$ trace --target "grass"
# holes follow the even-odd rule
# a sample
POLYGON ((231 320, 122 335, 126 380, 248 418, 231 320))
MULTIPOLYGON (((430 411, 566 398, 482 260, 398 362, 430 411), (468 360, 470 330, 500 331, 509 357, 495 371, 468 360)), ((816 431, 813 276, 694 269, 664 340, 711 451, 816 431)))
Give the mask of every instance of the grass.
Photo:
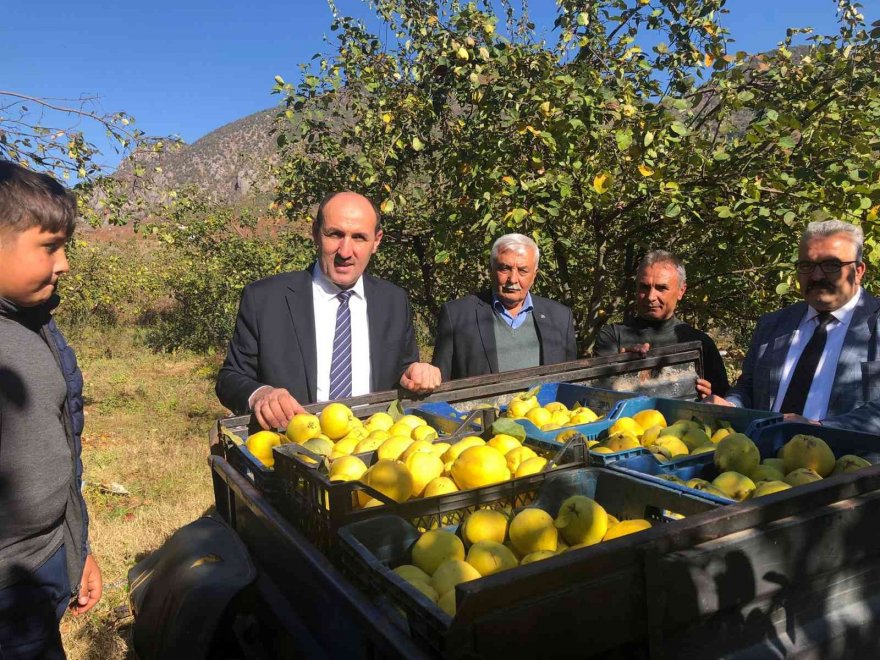
POLYGON ((129 618, 119 618, 120 607, 128 603, 127 571, 144 556, 159 547, 175 530, 204 514, 214 503, 207 457, 207 434, 212 422, 225 413, 213 394, 213 381, 220 359, 187 353, 157 354, 144 347, 136 330, 116 328, 73 333, 69 338, 78 355, 85 380, 86 422, 83 443, 85 494, 91 517, 90 540, 104 578, 104 596, 94 610, 78 620, 68 614, 62 622, 62 634, 69 659, 116 660, 135 657, 129 646, 129 618), (113 494, 117 484, 124 487, 129 494, 113 494))

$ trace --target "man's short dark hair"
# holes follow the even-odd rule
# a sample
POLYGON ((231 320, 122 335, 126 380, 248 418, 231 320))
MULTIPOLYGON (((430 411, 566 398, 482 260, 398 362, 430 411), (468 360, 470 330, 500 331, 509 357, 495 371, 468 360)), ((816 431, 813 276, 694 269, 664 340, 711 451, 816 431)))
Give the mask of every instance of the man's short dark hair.
POLYGON ((0 232, 12 231, 18 233, 37 227, 52 233, 63 232, 69 237, 73 234, 76 222, 77 208, 75 196, 49 175, 34 172, 12 162, 0 160, 0 232))
MULTIPOLYGON (((322 227, 324 222, 324 209, 329 202, 338 195, 348 191, 338 191, 327 194, 320 202, 316 213, 315 222, 315 227, 319 232, 322 227)), ((363 197, 367 200, 374 211, 376 220, 375 233, 381 232, 381 217, 380 210, 374 202, 365 196, 363 197)))

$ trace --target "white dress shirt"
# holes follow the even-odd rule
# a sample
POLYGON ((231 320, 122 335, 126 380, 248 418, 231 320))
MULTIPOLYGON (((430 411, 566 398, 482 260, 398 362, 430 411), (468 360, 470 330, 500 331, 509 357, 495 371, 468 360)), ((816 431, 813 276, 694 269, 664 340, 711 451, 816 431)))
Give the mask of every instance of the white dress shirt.
MULTIPOLYGON (((317 359, 317 370, 316 397, 319 402, 328 400, 330 388, 330 376, 337 311, 339 307, 339 301, 336 296, 343 290, 328 280, 316 263, 312 270, 312 283, 317 359)), ((366 298, 364 292, 363 276, 361 276, 351 289, 353 294, 349 300, 352 342, 351 347, 352 371, 352 396, 367 394, 371 392, 371 376, 369 330, 366 298)))
MULTIPOLYGON (((339 307, 339 300, 335 297, 343 290, 326 278, 317 263, 311 268, 317 363, 316 401, 328 401, 330 385, 330 375, 337 311, 339 307)), ((349 299, 350 316, 352 339, 351 355, 352 359, 352 396, 371 393, 371 373, 369 331, 366 300, 362 275, 352 288, 353 295, 349 299)), ((249 408, 253 410, 254 399, 257 394, 270 386, 265 385, 256 389, 248 399, 249 408)))
MULTIPOLYGON (((834 319, 828 323, 826 343, 808 394, 803 413, 804 417, 815 420, 823 420, 827 415, 827 411, 839 358, 853 313, 862 293, 861 288, 845 305, 831 313, 834 319)), ((796 330, 784 363, 782 375, 773 408, 773 412, 779 412, 792 377, 796 364, 818 325, 816 318, 819 312, 809 306, 807 311, 796 330)))

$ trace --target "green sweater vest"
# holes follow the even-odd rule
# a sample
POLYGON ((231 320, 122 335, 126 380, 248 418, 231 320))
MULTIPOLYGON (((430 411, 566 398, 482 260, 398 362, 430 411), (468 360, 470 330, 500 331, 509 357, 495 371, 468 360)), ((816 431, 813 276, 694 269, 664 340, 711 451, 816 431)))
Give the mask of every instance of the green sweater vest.
POLYGON ((493 322, 499 372, 537 366, 540 364, 540 345, 533 314, 529 313, 528 319, 516 330, 511 329, 497 314, 493 314, 494 324, 493 322))

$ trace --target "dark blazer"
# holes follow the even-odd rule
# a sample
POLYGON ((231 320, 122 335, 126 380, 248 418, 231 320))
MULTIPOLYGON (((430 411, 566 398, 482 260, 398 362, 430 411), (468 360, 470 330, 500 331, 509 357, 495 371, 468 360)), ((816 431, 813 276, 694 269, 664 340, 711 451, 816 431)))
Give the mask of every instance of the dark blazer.
MULTIPOLYGON (((297 401, 304 405, 316 401, 317 365, 316 341, 311 272, 307 270, 276 275, 248 285, 243 291, 235 327, 226 358, 217 378, 216 393, 221 403, 237 414, 248 412, 248 398, 261 385, 286 388, 297 401)), ((412 312, 405 290, 364 273, 364 289, 368 310, 372 391, 395 389, 407 367, 419 358, 412 320, 412 312)), ((321 330, 332 334, 334 327, 321 330)))
MULTIPOLYGON (((880 434, 880 363, 878 353, 878 314, 880 310, 880 300, 863 291, 861 299, 854 309, 837 365, 828 407, 828 414, 824 425, 880 434)), ((806 302, 801 302, 763 316, 759 320, 748 352, 743 363, 741 376, 735 386, 730 389, 726 398, 738 406, 767 410, 772 409, 781 379, 784 362, 794 334, 807 309, 806 302)))
MULTIPOLYGON (((443 381, 499 372, 494 332, 492 292, 486 291, 476 295, 471 295, 444 304, 441 309, 436 334, 433 362, 441 371, 443 381)), ((532 295, 534 308, 533 312, 540 344, 540 364, 552 364, 576 359, 577 352, 572 312, 568 307, 546 298, 532 295)))

